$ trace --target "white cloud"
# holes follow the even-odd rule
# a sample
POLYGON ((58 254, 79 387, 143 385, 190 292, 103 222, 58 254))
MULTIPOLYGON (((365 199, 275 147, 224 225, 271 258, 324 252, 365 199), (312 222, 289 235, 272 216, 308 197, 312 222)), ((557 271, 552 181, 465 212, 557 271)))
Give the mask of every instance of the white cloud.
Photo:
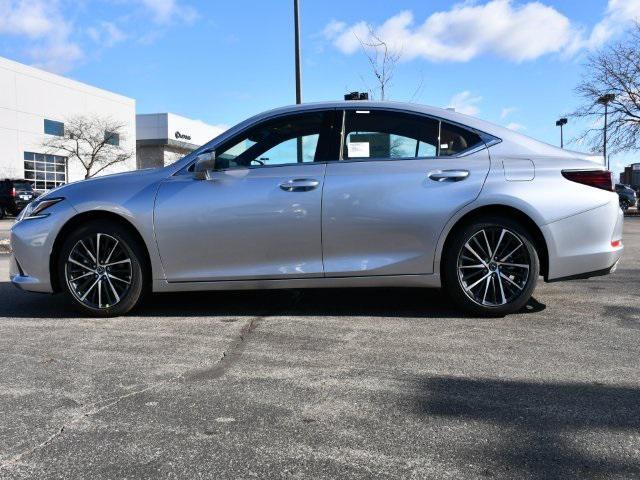
POLYGON ((514 122, 512 122, 508 124, 507 123, 506 128, 516 131, 518 131, 525 130, 526 128, 522 125, 518 123, 514 122))
POLYGON ((517 108, 513 107, 505 107, 503 108, 502 108, 500 116, 501 119, 504 119, 516 111, 517 111, 517 108))
POLYGON ((517 62, 532 60, 552 53, 575 53, 584 48, 595 48, 610 38, 632 19, 640 17, 640 0, 609 0, 603 20, 597 24, 589 35, 585 35, 585 30, 553 7, 538 1, 519 3, 512 0, 492 0, 482 3, 467 1, 454 5, 451 9, 433 13, 420 24, 416 24, 413 13, 407 10, 399 13, 376 26, 371 26, 362 20, 350 26, 335 19, 324 28, 324 35, 344 54, 352 54, 360 48, 359 40, 370 41, 370 28, 396 51, 401 51, 404 59, 422 58, 433 61, 465 62, 484 54, 490 54, 517 62))
POLYGON ((151 11, 154 21, 159 24, 169 24, 178 21, 187 23, 191 23, 198 18, 198 14, 194 7, 181 3, 176 0, 141 0, 142 4, 151 11))
POLYGON ((87 29, 87 33, 94 42, 108 48, 113 46, 125 40, 127 36, 115 23, 103 21, 96 25, 87 29))
POLYGON ((59 0, 0 0, 0 34, 24 37, 28 39, 26 51, 36 65, 54 72, 65 72, 72 68, 84 55, 80 46, 71 39, 72 27, 61 12, 59 0))
POLYGON ((454 95, 447 106, 447 108, 453 108, 457 112, 468 115, 475 116, 480 112, 478 105, 482 100, 482 97, 474 95, 469 91, 463 91, 454 95))

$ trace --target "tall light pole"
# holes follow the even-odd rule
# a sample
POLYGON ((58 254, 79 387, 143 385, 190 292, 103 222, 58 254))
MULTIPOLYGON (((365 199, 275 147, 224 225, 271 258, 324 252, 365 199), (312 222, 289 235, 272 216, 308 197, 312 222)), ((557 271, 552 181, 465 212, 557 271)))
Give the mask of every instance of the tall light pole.
POLYGON ((301 80, 301 64, 300 41, 300 33, 299 10, 299 0, 294 0, 294 21, 295 43, 295 70, 296 92, 296 104, 302 103, 301 80))
POLYGON ((609 170, 609 160, 607 154, 607 137, 608 115, 608 104, 615 99, 615 94, 605 94, 597 99, 597 103, 604 105, 605 109, 604 123, 603 136, 603 145, 604 163, 609 170))
POLYGON ((560 128, 560 132, 561 148, 565 148, 563 146, 563 126, 567 124, 568 122, 567 118, 560 118, 560 119, 556 121, 556 126, 559 126, 560 128))
MULTIPOLYGON (((295 71, 296 93, 296 104, 302 104, 301 77, 301 64, 300 41, 299 3, 299 0, 293 0, 294 6, 294 31, 295 41, 294 39, 295 47, 295 71)), ((297 162, 299 163, 303 162, 303 150, 302 137, 297 137, 297 162)))

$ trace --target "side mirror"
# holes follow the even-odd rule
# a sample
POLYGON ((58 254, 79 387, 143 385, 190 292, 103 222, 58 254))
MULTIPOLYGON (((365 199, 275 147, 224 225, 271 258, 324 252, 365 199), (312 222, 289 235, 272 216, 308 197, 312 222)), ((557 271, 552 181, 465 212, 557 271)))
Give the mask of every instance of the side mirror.
POLYGON ((214 151, 210 151, 208 152, 204 152, 198 155, 195 162, 194 167, 194 175, 196 179, 201 180, 207 180, 211 179, 211 172, 215 170, 216 157, 214 151))

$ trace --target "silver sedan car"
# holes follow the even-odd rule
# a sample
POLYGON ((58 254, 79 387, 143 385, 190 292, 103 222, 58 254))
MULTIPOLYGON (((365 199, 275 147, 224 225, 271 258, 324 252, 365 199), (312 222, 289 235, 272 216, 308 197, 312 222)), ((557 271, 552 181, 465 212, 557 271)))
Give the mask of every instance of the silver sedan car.
POLYGON ((112 175, 65 185, 40 197, 25 209, 11 230, 11 281, 22 290, 51 293, 64 292, 81 311, 96 316, 122 315, 134 307, 146 292, 328 287, 442 287, 459 307, 476 315, 504 315, 521 309, 530 299, 540 275, 548 282, 607 274, 614 269, 622 253, 623 218, 610 173, 602 168, 600 159, 554 147, 481 120, 450 111, 418 105, 384 102, 351 101, 301 105, 273 110, 244 121, 177 162, 163 168, 112 175))

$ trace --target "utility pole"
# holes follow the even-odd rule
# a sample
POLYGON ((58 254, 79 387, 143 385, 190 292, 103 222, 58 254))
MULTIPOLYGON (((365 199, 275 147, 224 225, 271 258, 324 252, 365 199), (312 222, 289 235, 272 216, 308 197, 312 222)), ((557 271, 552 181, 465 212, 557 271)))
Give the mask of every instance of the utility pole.
MULTIPOLYGON (((294 6, 294 25, 295 47, 295 66, 296 98, 296 104, 302 104, 301 78, 301 64, 300 41, 300 32, 299 9, 299 0, 293 0, 294 6)), ((299 163, 303 162, 303 150, 302 137, 297 137, 297 162, 299 163)))
POLYGON ((608 104, 615 99, 615 94, 606 94, 598 98, 597 102, 604 105, 605 109, 604 121, 603 138, 603 148, 604 162, 607 167, 607 171, 609 168, 609 159, 607 155, 607 137, 608 115, 608 104))
POLYGON ((563 126, 567 124, 568 122, 567 118, 560 118, 560 119, 556 121, 556 126, 559 126, 560 128, 561 144, 561 148, 565 148, 563 146, 563 126))
POLYGON ((299 10, 299 0, 294 0, 294 19, 295 41, 295 70, 296 92, 296 104, 302 103, 301 80, 301 64, 300 41, 300 33, 299 10))

